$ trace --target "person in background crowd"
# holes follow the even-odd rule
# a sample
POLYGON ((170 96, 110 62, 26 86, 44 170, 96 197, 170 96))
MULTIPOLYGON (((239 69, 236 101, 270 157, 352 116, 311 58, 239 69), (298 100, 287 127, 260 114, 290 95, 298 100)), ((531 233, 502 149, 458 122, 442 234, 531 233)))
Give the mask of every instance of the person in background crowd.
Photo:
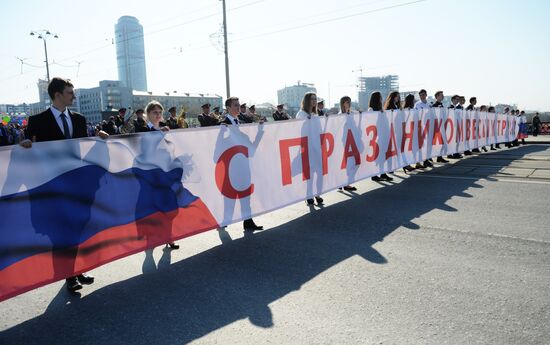
MULTIPOLYGON (((488 107, 483 105, 483 106, 480 107, 480 111, 486 110, 488 113, 495 113, 495 108, 492 106, 488 107)), ((490 146, 490 150, 496 150, 500 148, 498 144, 491 144, 490 146)))
POLYGON ((527 117, 526 119, 525 111, 522 110, 519 116, 520 120, 520 136, 519 136, 522 141, 521 144, 524 145, 525 145, 525 138, 529 137, 528 136, 527 117))
POLYGON ((244 103, 240 105, 240 111, 238 115, 238 120, 242 123, 253 123, 254 121, 252 117, 252 116, 249 115, 247 111, 246 103, 244 103))
MULTIPOLYGON (((408 94, 405 98, 403 108, 405 110, 411 110, 415 108, 415 96, 412 94, 408 94)), ((415 170, 415 167, 410 166, 412 165, 406 165, 408 166, 404 166, 403 169, 405 173, 415 170)))
POLYGON ((118 129, 115 123, 115 119, 114 116, 110 116, 109 121, 104 123, 104 124, 101 129, 110 135, 115 135, 118 133, 118 129))
MULTIPOLYGON (((449 109, 462 109, 462 107, 460 104, 460 96, 458 95, 453 95, 451 99, 451 103, 448 108, 449 109)), ((447 158, 458 159, 460 159, 464 157, 459 153, 458 152, 451 155, 448 155, 447 158)), ((465 154, 467 155, 471 155, 472 153, 468 151, 466 151, 465 154)))
POLYGON ((120 129, 123 125, 125 120, 125 116, 127 109, 125 108, 121 108, 118 110, 118 114, 115 117, 115 124, 117 128, 117 134, 120 134, 120 129))
POLYGON ((213 113, 211 115, 210 110, 211 105, 208 103, 206 103, 201 106, 202 112, 198 117, 198 120, 201 126, 202 127, 206 127, 219 125, 220 121, 215 117, 213 113))
POLYGON ((249 116, 254 120, 252 121, 258 123, 261 121, 265 122, 267 120, 263 117, 262 117, 258 114, 256 114, 256 110, 255 105, 251 105, 249 108, 249 116))
MULTIPOLYGON (((434 96, 436 99, 436 101, 432 104, 432 108, 443 108, 444 106, 442 102, 444 98, 444 96, 443 91, 437 91, 434 96)), ((440 163, 448 163, 449 161, 445 159, 441 156, 438 156, 436 161, 440 163)))
POLYGON ((220 106, 219 108, 218 106, 213 108, 213 113, 211 114, 220 124, 222 121, 222 114, 220 112, 220 106))
MULTIPOLYGON (((466 108, 467 111, 472 111, 476 110, 477 98, 475 97, 471 97, 469 100, 469 104, 466 108)), ((477 153, 481 153, 480 149, 478 148, 474 149, 471 152, 477 153)), ((488 152, 487 148, 484 146, 481 147, 481 148, 484 152, 488 152)), ((465 153, 466 155, 466 152, 465 153)))
POLYGON ((186 113, 184 108, 182 107, 180 114, 177 118, 177 124, 178 128, 189 128, 189 125, 187 121, 186 120, 186 113))
POLYGON ((133 122, 134 132, 142 132, 147 131, 145 128, 147 124, 144 118, 144 110, 140 108, 136 110, 135 115, 136 113, 136 118, 133 122))
MULTIPOLYGON (((431 108, 431 104, 427 101, 427 91, 424 89, 420 89, 419 94, 420 100, 415 103, 414 109, 419 110, 429 109, 431 108)), ((424 169, 428 167, 433 167, 433 165, 430 160, 425 160, 423 164, 421 163, 417 163, 415 167, 417 169, 424 169)))
MULTIPOLYGON (((51 80, 48 86, 48 93, 52 101, 52 104, 49 109, 39 114, 30 117, 28 123, 28 138, 22 141, 20 145, 25 148, 30 149, 32 146, 32 142, 42 142, 87 137, 86 119, 81 114, 69 111, 68 107, 72 105, 75 97, 73 84, 68 80, 56 77, 51 80)), ((58 248, 57 240, 64 243, 65 239, 56 238, 60 235, 53 234, 51 235, 53 256, 52 258, 54 270, 60 266, 62 267, 66 266, 68 260, 76 260, 77 254, 77 247, 66 248, 62 245, 58 248)), ((74 292, 81 289, 83 284, 87 285, 94 283, 94 277, 85 273, 80 274, 66 279, 66 286, 69 291, 74 292)), ((101 130, 98 134, 102 139, 106 139, 109 135, 101 130)), ((84 229, 75 228, 74 231, 83 231, 84 229)), ((60 211, 53 211, 52 217, 55 217, 55 213, 60 211)))
POLYGON ((465 98, 465 96, 459 96, 459 103, 456 107, 456 109, 464 110, 462 109, 464 109, 464 105, 466 101, 465 98))
MULTIPOLYGON (((314 116, 318 116, 317 105, 317 97, 315 93, 311 92, 307 92, 303 97, 301 104, 301 108, 296 115, 296 119, 310 119, 314 116)), ((324 200, 321 196, 318 195, 314 197, 318 205, 323 204, 324 200)), ((307 199, 306 201, 307 205, 314 205, 314 199, 307 199)))
MULTIPOLYGON (((384 111, 391 110, 401 110, 401 102, 400 95, 398 91, 394 91, 390 93, 389 93, 384 103, 383 109, 384 111)), ((394 179, 385 173, 384 173, 380 175, 380 179, 384 181, 391 181, 394 179)), ((382 113, 380 113, 380 116, 386 116, 382 113)))
POLYGON ((284 111, 284 104, 278 104, 277 107, 276 111, 272 114, 274 121, 276 121, 289 120, 290 118, 288 114, 284 111))
POLYGON ((165 123, 170 129, 177 129, 181 127, 178 124, 178 120, 176 116, 176 114, 177 108, 174 106, 168 109, 169 116, 165 123))
POLYGON ((7 128, 5 127, 3 123, 0 122, 0 146, 5 146, 9 145, 8 132, 7 128))
MULTIPOLYGON (((340 99, 340 110, 339 114, 350 115, 354 114, 351 110, 351 99, 349 96, 345 96, 340 99)), ((341 190, 351 191, 355 191, 358 189, 357 188, 351 185, 347 185, 339 188, 341 190)), ((320 117, 321 115, 321 111, 318 110, 318 113, 320 117)), ((318 104, 319 106, 319 101, 318 104)))
MULTIPOLYGON (((226 109, 225 118, 222 123, 226 125, 233 125, 238 126, 240 123, 239 117, 240 113, 243 109, 239 104, 239 98, 235 97, 229 97, 225 102, 226 109)), ((263 226, 257 225, 252 218, 243 221, 243 227, 245 231, 250 231, 263 230, 263 226)))
MULTIPOLYGON (((157 101, 151 101, 146 106, 145 110, 147 117, 147 122, 145 127, 141 128, 141 132, 164 131, 168 131, 171 129, 163 121, 163 114, 164 110, 161 104, 157 101)), ((166 247, 170 247, 172 249, 179 249, 179 245, 174 242, 166 243, 166 247)))
POLYGON ((533 136, 537 137, 540 132, 540 129, 542 125, 542 123, 540 119, 538 111, 537 113, 536 111, 535 115, 532 120, 533 132, 533 136))
POLYGON ((328 116, 328 113, 326 109, 325 110, 324 100, 319 100, 317 103, 317 112, 319 116, 328 116))
POLYGON ((421 89, 419 92, 419 94, 420 100, 415 103, 414 108, 415 109, 419 110, 424 109, 430 109, 431 107, 430 103, 428 103, 427 98, 427 92, 425 89, 421 89))
MULTIPOLYGON (((386 116, 381 112, 383 111, 382 98, 381 93, 377 91, 371 93, 369 101, 369 106, 368 110, 370 111, 374 111, 379 112, 378 116, 386 116)), ((390 181, 394 179, 390 177, 386 174, 383 174, 379 176, 374 175, 376 176, 371 177, 371 180, 378 182, 379 181, 385 180, 386 181, 390 181)))
POLYGON ((477 99, 476 97, 472 97, 469 99, 469 103, 470 103, 466 108, 467 111, 472 111, 476 110, 477 99))

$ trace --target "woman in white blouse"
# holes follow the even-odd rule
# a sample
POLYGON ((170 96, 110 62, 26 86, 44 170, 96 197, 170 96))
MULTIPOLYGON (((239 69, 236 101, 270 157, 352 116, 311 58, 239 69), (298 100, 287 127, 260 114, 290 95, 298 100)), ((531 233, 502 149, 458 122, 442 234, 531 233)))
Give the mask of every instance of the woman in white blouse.
MULTIPOLYGON (((304 96, 302 100, 301 108, 296 115, 296 119, 311 119, 312 116, 317 116, 317 98, 316 94, 312 92, 307 92, 304 96)), ((319 196, 315 196, 315 201, 317 201, 317 204, 323 204, 323 198, 319 196)), ((307 199, 306 202, 309 206, 314 204, 314 199, 307 199)))

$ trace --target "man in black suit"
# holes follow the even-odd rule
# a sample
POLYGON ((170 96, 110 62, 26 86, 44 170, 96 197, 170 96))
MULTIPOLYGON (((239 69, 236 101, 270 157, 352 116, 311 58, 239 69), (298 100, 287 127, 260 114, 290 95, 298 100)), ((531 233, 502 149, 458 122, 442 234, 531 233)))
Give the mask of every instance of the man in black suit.
POLYGON ((215 115, 210 113, 210 106, 212 106, 208 103, 206 103, 201 106, 202 112, 199 116, 198 114, 198 120, 202 128, 203 127, 214 126, 219 125, 219 120, 213 116, 215 115))
MULTIPOLYGON (((70 81, 59 78, 53 78, 48 86, 48 93, 52 101, 52 106, 47 110, 29 118, 28 123, 27 139, 21 142, 20 145, 26 148, 32 148, 32 142, 39 142, 69 139, 87 137, 87 129, 85 117, 80 114, 72 112, 67 107, 72 105, 75 98, 73 85, 70 81)), ((83 273, 76 276, 70 277, 66 279, 67 289, 73 292, 81 289, 83 284, 92 284, 94 281, 94 276, 83 273)), ((97 134, 104 139, 108 137, 107 132, 101 131, 97 134)))
MULTIPOLYGON (((239 110, 240 110, 239 99, 236 97, 231 97, 226 100, 225 104, 227 111, 224 120, 221 122, 226 125, 239 125, 240 121, 239 116, 240 115, 239 110)), ((243 220, 243 227, 245 231, 263 230, 263 226, 259 226, 254 222, 252 218, 243 220)), ((261 119, 260 124, 264 123, 261 119)))

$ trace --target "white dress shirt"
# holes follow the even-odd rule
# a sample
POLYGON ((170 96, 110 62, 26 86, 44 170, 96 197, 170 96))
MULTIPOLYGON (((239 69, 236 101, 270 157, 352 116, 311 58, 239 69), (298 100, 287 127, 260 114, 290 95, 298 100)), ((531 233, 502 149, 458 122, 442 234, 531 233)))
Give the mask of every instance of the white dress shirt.
POLYGON ((237 125, 240 123, 238 123, 236 118, 231 115, 230 113, 226 113, 225 115, 227 119, 228 118, 233 125, 237 125))
POLYGON ((311 114, 309 114, 305 111, 301 109, 296 115, 296 119, 302 119, 311 118, 311 114))
POLYGON ((431 105, 426 101, 427 102, 423 102, 420 100, 415 103, 414 109, 427 109, 431 108, 431 105))
POLYGON ((61 113, 65 114, 70 134, 71 139, 73 135, 73 125, 71 119, 69 110, 66 107, 63 112, 52 106, 50 108, 61 131, 64 135, 64 128, 63 123, 61 117, 61 113))

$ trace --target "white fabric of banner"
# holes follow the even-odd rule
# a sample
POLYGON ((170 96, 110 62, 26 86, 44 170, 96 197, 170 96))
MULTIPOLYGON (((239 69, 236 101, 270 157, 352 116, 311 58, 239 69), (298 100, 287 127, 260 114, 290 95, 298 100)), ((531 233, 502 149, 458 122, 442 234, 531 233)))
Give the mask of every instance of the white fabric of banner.
MULTIPOLYGON (((490 144, 515 140, 518 130, 518 117, 499 114, 445 109, 427 109, 421 110, 353 113, 306 119, 233 126, 225 126, 145 133, 126 136, 111 137, 104 141, 98 138, 89 138, 37 143, 30 149, 14 146, 0 149, 0 197, 36 187, 66 172, 85 165, 98 165, 111 172, 119 172, 132 167, 157 168, 168 171, 176 167, 184 168, 182 185, 203 201, 221 226, 271 211, 360 180, 434 157, 472 149, 490 144)), ((82 183, 86 183, 86 176, 82 176, 82 183)))

